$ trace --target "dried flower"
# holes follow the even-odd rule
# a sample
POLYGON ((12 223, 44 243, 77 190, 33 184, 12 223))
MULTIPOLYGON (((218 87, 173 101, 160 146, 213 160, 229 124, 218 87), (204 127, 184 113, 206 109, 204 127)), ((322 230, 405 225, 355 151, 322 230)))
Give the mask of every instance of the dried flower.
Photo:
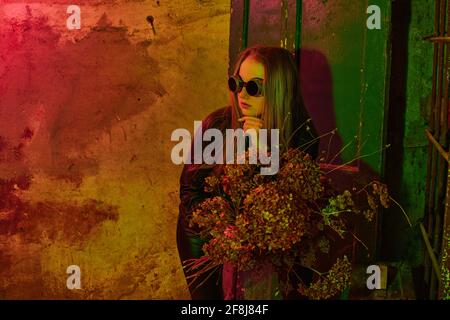
MULTIPOLYGON (((342 238, 348 235, 347 219, 352 215, 362 214, 368 221, 372 221, 377 209, 381 206, 385 207, 389 205, 389 195, 386 186, 379 182, 372 182, 358 192, 356 186, 339 194, 333 188, 329 178, 324 177, 319 165, 308 154, 297 149, 289 149, 281 155, 279 173, 273 176, 260 176, 259 165, 241 164, 230 164, 224 166, 222 174, 218 177, 212 176, 205 179, 205 191, 212 196, 200 203, 193 212, 190 222, 191 226, 196 225, 201 229, 200 236, 206 241, 202 248, 205 256, 190 265, 203 265, 205 269, 225 263, 233 263, 239 271, 254 269, 259 264, 269 259, 279 270, 287 272, 293 268, 294 264, 300 264, 311 269, 316 262, 316 255, 320 253, 328 255, 331 250, 328 234, 332 233, 342 238)), ((334 296, 349 286, 351 271, 351 264, 345 255, 336 262, 328 272, 321 274, 320 279, 307 288, 302 283, 297 290, 313 299, 326 299, 334 296)))
POLYGON ((316 300, 321 299, 327 299, 331 298, 344 291, 350 285, 351 277, 351 264, 346 255, 342 259, 338 259, 329 271, 324 275, 320 275, 320 279, 316 281, 308 287, 302 284, 300 284, 298 291, 302 294, 316 300))

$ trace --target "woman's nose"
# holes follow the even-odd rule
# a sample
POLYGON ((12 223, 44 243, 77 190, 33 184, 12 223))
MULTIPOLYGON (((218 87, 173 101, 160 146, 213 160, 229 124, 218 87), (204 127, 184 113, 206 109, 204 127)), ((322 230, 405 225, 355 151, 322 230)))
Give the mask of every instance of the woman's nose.
POLYGON ((239 97, 244 98, 248 98, 248 96, 249 96, 247 92, 246 87, 243 87, 241 91, 239 93, 239 97))

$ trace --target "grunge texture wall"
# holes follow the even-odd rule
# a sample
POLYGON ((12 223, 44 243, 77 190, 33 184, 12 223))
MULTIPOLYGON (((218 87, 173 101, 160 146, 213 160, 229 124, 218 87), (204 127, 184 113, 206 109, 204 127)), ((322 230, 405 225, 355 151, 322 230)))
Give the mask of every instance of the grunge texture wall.
POLYGON ((230 1, 162 0, 40 0, 34 1, 0 0, 0 299, 32 299, 51 298, 74 299, 190 299, 177 253, 175 233, 178 210, 178 181, 181 167, 171 164, 170 155, 174 143, 170 141, 171 132, 178 127, 193 130, 193 121, 202 119, 208 113, 228 103, 226 86, 230 11, 230 1), (66 286, 66 268, 77 264, 81 270, 81 290, 69 290, 66 286), (66 25, 68 5, 78 5, 81 10, 81 29, 69 30, 66 25), (153 16, 154 31, 147 20, 147 16, 153 16))

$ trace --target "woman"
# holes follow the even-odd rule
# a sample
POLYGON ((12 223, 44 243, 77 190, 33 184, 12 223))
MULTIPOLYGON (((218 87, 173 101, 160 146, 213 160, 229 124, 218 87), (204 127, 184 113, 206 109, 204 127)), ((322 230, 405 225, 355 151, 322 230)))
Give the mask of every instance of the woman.
MULTIPOLYGON (((202 125, 202 130, 213 128, 221 130, 241 128, 245 131, 249 129, 280 129, 280 151, 288 147, 294 147, 310 145, 307 151, 315 158, 317 154, 318 143, 311 143, 316 137, 315 131, 308 119, 309 117, 301 99, 297 68, 291 53, 284 48, 256 45, 245 50, 240 54, 236 61, 233 74, 229 79, 228 84, 230 91, 231 105, 213 112, 204 119, 202 125)), ((211 174, 220 175, 222 165, 186 164, 183 169, 180 180, 180 212, 177 230, 177 243, 181 261, 202 257, 202 240, 196 235, 199 230, 194 228, 190 228, 187 219, 195 205, 207 198, 208 194, 204 190, 204 179, 211 174)), ((201 286, 195 289, 196 286, 210 275, 206 273, 189 288, 193 299, 224 299, 221 274, 217 273, 206 280, 201 286)), ((188 277, 186 269, 185 276, 188 277)))

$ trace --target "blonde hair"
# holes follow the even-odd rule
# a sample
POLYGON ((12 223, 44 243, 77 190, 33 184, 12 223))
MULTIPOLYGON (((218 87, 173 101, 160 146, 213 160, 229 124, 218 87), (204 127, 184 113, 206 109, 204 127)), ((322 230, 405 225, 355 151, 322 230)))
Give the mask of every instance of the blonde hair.
MULTIPOLYGON (((280 150, 290 147, 294 144, 293 134, 296 128, 300 126, 306 121, 308 117, 304 107, 300 91, 299 80, 297 66, 291 53, 284 48, 271 46, 255 45, 244 50, 239 55, 234 66, 233 75, 238 75, 241 64, 246 58, 250 57, 261 63, 265 67, 264 92, 264 107, 262 117, 263 123, 263 127, 267 129, 280 129, 280 150)), ((240 128, 240 125, 237 120, 240 115, 240 110, 237 104, 237 94, 230 91, 230 97, 232 109, 232 128, 240 128)))

